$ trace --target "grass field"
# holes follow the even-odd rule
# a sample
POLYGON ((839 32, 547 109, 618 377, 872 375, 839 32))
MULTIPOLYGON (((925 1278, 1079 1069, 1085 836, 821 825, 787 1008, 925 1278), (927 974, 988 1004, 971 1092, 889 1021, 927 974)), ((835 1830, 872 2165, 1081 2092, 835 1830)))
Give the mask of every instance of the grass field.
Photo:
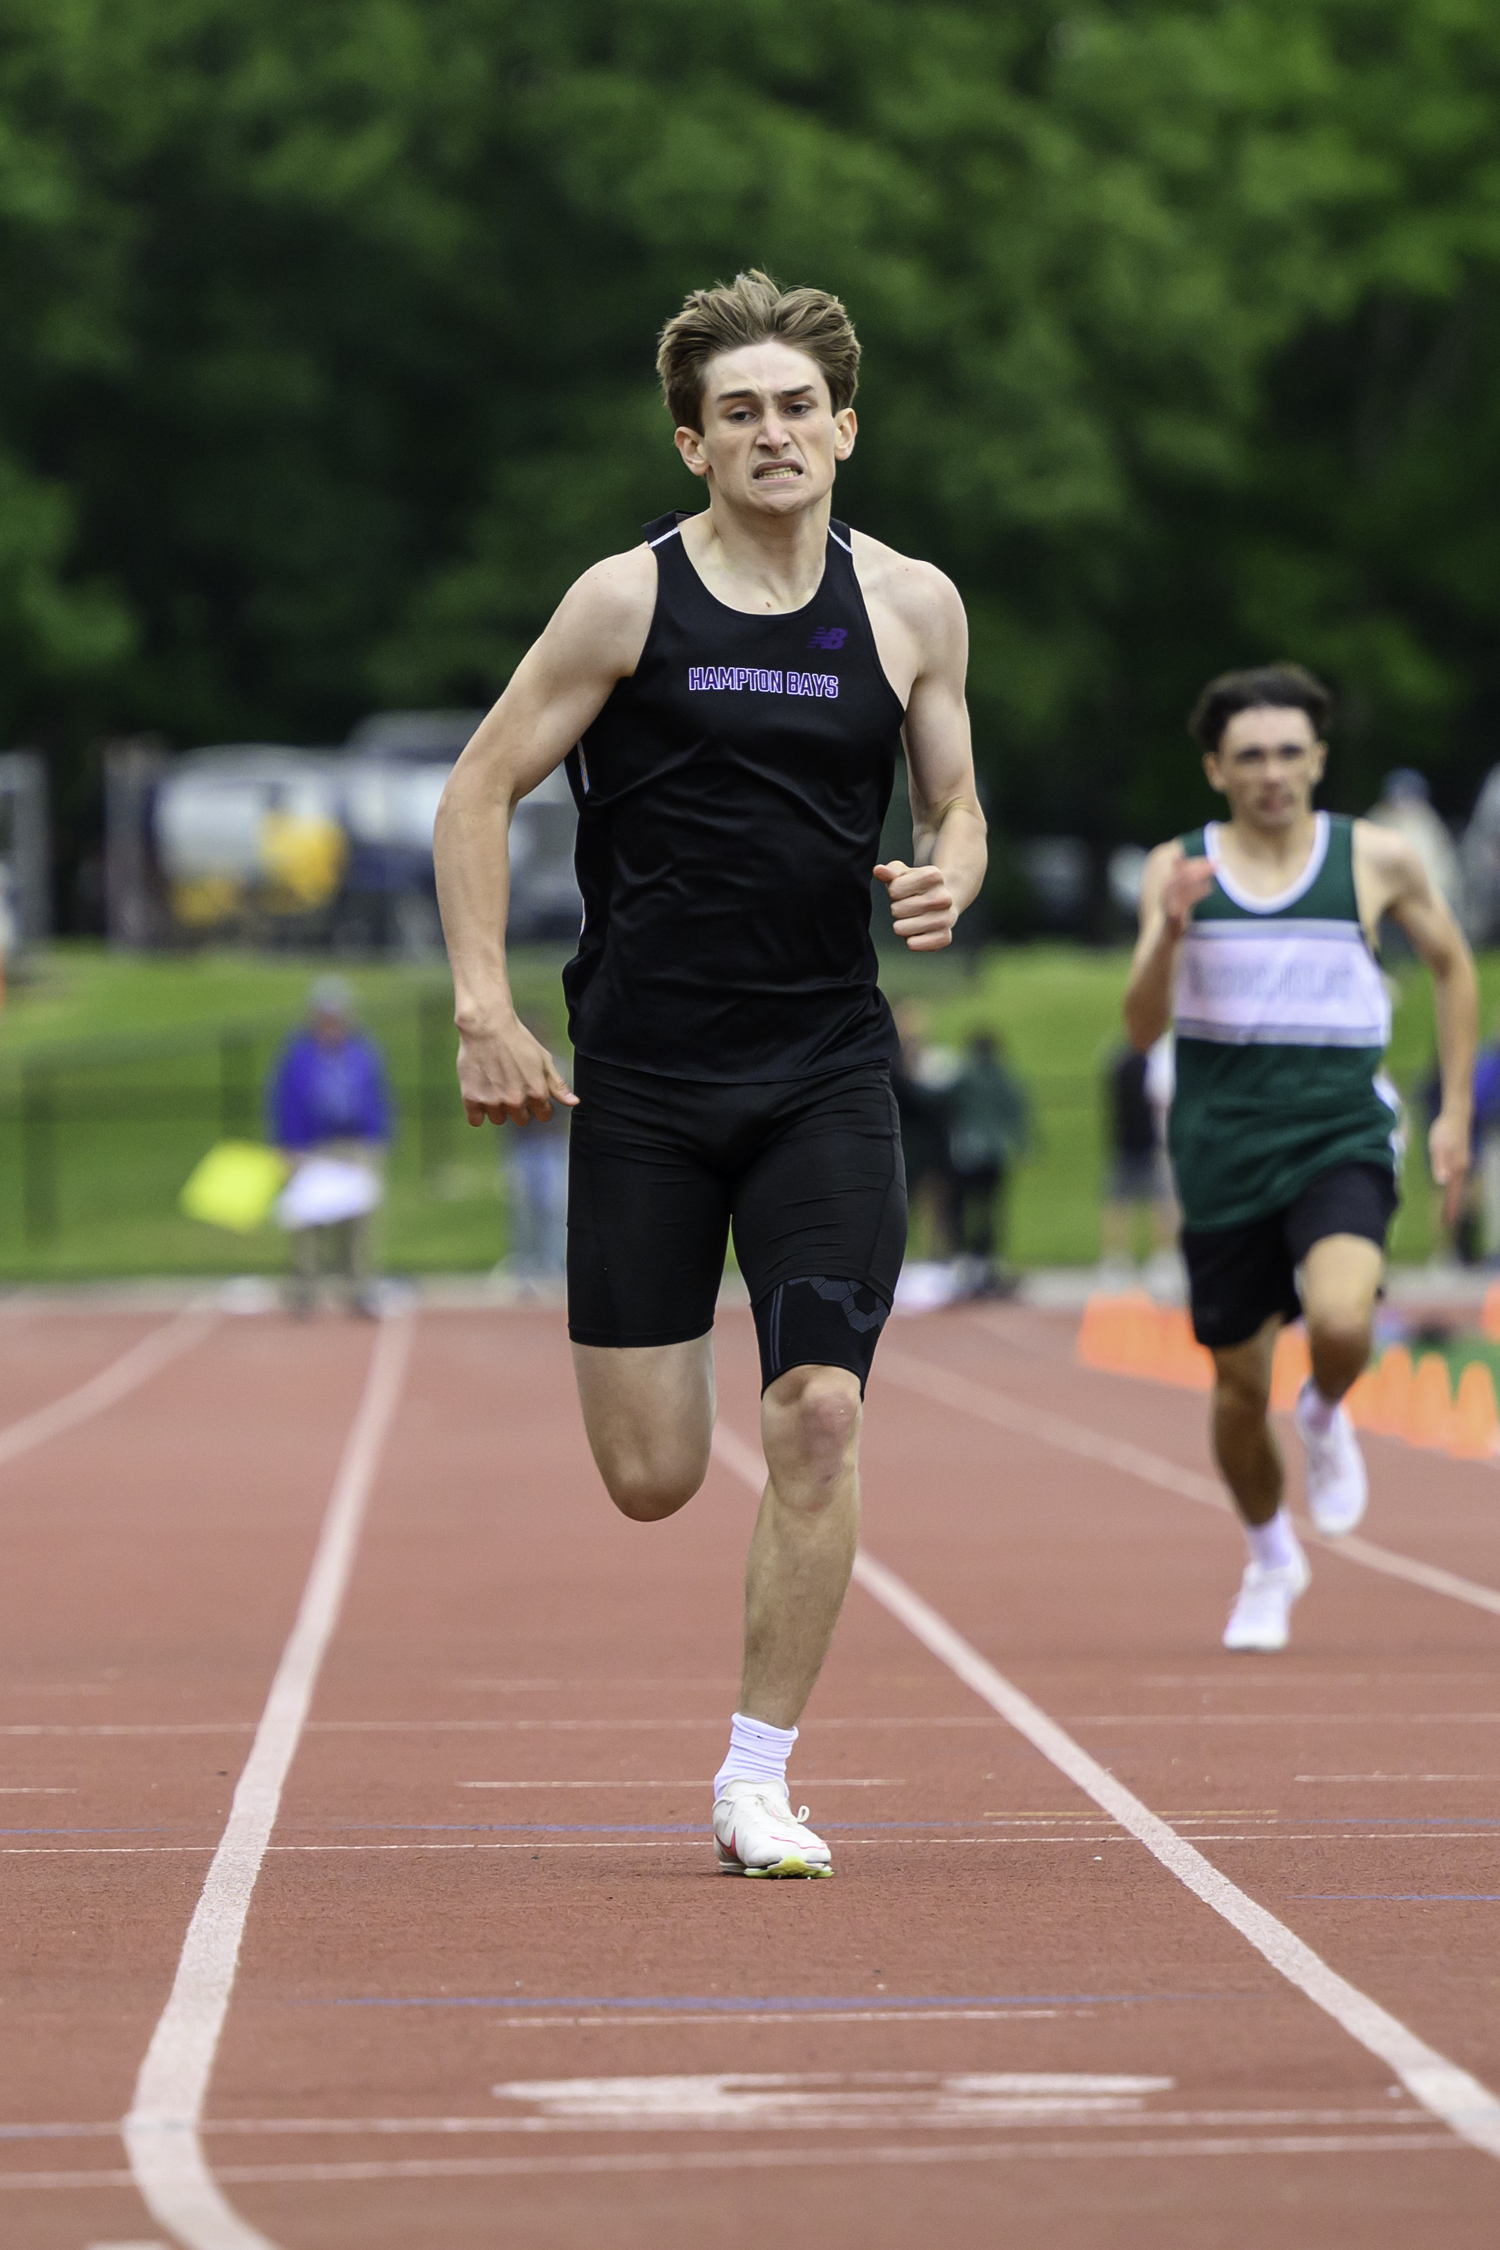
MULTIPOLYGON (((63 1278, 146 1273, 276 1271, 285 1263, 285 1241, 270 1227, 249 1238, 217 1233, 179 1215, 175 1196, 195 1160, 225 1129, 258 1132, 260 1085, 277 1045, 301 1015, 308 981, 327 961, 221 952, 179 957, 129 956, 86 945, 57 945, 40 957, 0 1014, 0 1278, 63 1278), (38 1164, 50 1166, 52 1212, 38 1204, 38 1164)), ((936 1040, 958 1044, 979 1028, 1001 1032, 1034 1100, 1037 1146, 1014 1183, 1010 1251, 1020 1265, 1086 1265, 1098 1258, 1102 1067, 1118 1039, 1125 952, 1030 945, 929 957, 887 954, 882 977, 893 1000, 924 998, 936 1040)), ((384 1218, 385 1256, 393 1271, 486 1269, 504 1253, 506 1233, 496 1134, 466 1128, 453 1091, 448 989, 440 966, 358 965, 346 971, 389 1058, 402 1116, 384 1218)), ((1409 966, 1399 971, 1391 1073, 1408 1094, 1428 1068, 1434 1044, 1426 978, 1409 966)), ((555 1043, 563 1041, 558 974, 565 948, 523 950, 514 965, 518 999, 555 1043)), ((1394 1248, 1400 1260, 1427 1256, 1431 1199, 1420 1145, 1414 1145, 1394 1248)), ((1500 954, 1481 962, 1489 1013, 1500 1000, 1500 954)))

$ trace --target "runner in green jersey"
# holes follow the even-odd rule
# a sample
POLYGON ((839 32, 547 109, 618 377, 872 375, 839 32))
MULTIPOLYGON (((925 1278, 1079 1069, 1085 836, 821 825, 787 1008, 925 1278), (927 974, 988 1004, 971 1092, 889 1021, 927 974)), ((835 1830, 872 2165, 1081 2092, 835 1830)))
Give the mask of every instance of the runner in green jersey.
POLYGON ((1308 1512, 1325 1537, 1353 1529, 1367 1504, 1365 1466, 1341 1400, 1367 1363, 1387 1230, 1397 1201, 1398 1101, 1380 1072, 1390 1014, 1375 948, 1382 917, 1398 921, 1434 980, 1443 1103, 1428 1138, 1432 1176, 1445 1190, 1452 1215, 1468 1168, 1477 986, 1467 944, 1412 846, 1391 830, 1313 810, 1313 793, 1324 771, 1330 693, 1301 666, 1282 664, 1222 676, 1206 688, 1190 719, 1210 784, 1227 799, 1229 818, 1157 847, 1146 864, 1140 934, 1124 1006, 1130 1038, 1145 1049, 1176 1019, 1176 1090, 1170 1128, 1196 1337, 1214 1354, 1213 1449, 1245 1528, 1251 1556, 1223 1638, 1226 1648, 1272 1650, 1287 1645, 1291 1607, 1309 1583, 1308 1564, 1283 1506, 1283 1461, 1267 1415, 1275 1338, 1284 1321, 1305 1318, 1313 1370, 1293 1416, 1305 1449, 1308 1512))

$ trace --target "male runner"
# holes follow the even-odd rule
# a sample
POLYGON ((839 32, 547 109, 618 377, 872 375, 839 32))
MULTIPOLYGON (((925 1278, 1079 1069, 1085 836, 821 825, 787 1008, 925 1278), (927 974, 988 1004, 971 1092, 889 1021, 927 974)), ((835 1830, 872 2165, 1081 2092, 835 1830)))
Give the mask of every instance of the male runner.
POLYGON ((871 871, 887 886, 896 933, 916 952, 943 947, 981 881, 986 857, 964 698, 966 620, 955 590, 938 572, 830 519, 831 486, 854 446, 858 341, 837 299, 751 273, 691 296, 662 334, 657 364, 682 461, 707 489, 703 513, 658 518, 642 545, 597 564, 574 585, 456 765, 435 834, 439 892, 455 982, 460 1084, 469 1121, 547 1119, 553 1102, 572 1104, 568 1317, 586 1433, 614 1505, 641 1523, 675 1514, 706 1476, 715 1407, 711 1331, 730 1225, 754 1311, 763 1374, 762 1441, 769 1474, 749 1551, 742 1687, 712 1812, 719 1866, 746 1875, 829 1875, 830 1850, 790 1809, 785 1763, 830 1641, 852 1567, 858 1520, 857 1453, 863 1389, 905 1246, 905 1193, 889 1067, 894 1038, 869 933, 871 871), (514 805, 565 757, 577 807, 584 932, 564 978, 576 1057, 576 1096, 515 1014, 506 980, 507 832, 514 805), (905 748, 918 864, 874 864, 897 756, 905 748))
POLYGON ((1196 1338, 1214 1354, 1213 1449, 1244 1525, 1251 1556, 1223 1638, 1226 1649, 1278 1651, 1288 1643, 1290 1612, 1311 1576, 1283 1503, 1282 1459, 1267 1417, 1273 1352, 1283 1321, 1305 1318, 1313 1370, 1293 1414, 1306 1454, 1306 1498, 1314 1526, 1327 1537, 1350 1531, 1364 1515, 1368 1485, 1356 1438, 1340 1402, 1367 1362, 1388 1226, 1395 1208, 1398 1135, 1395 1090, 1378 1075, 1391 1013, 1374 946, 1383 915, 1397 920, 1434 979, 1442 1102, 1428 1138, 1432 1175, 1455 1204, 1468 1164, 1477 993, 1471 955, 1411 843, 1366 821, 1313 811, 1312 796, 1324 770, 1330 693, 1299 665, 1281 664, 1220 676, 1205 689, 1190 719, 1210 784, 1228 800, 1229 818, 1157 847, 1146 864, 1140 935, 1124 1005, 1129 1036, 1145 1049, 1176 1019, 1176 1089, 1170 1127, 1196 1338))

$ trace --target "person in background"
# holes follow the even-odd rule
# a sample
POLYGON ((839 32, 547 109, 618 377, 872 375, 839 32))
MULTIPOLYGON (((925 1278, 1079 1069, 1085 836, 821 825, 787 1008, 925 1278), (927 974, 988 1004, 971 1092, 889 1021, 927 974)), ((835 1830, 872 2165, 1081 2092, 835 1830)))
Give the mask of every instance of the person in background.
MULTIPOLYGON (((1473 1125, 1475 1144, 1475 1176, 1479 1184, 1470 1219, 1470 1237, 1477 1233, 1480 1259, 1493 1264, 1500 1255, 1500 1016, 1492 1025, 1490 1038, 1476 1056, 1473 1080, 1473 1125)), ((1455 1245, 1462 1259, 1463 1247, 1459 1226, 1454 1227, 1455 1245)))
MULTIPOLYGON (((317 979, 309 990, 307 1022, 285 1045, 274 1064, 267 1091, 268 1136, 295 1167, 314 1155, 379 1173, 392 1132, 392 1112, 383 1059, 374 1041, 356 1027, 354 993, 342 978, 331 976, 317 979)), ((343 1283, 351 1312, 372 1318, 378 1309, 371 1276, 372 1213, 294 1229, 295 1272, 290 1294, 291 1307, 301 1315, 314 1310, 320 1271, 329 1270, 343 1283)))
MULTIPOLYGON (((507 1189, 510 1230, 509 1254, 501 1271, 530 1290, 563 1282, 566 1271, 569 1111, 559 1103, 548 1121, 533 1121, 527 1131, 502 1136, 502 1166, 507 1189)), ((549 1051, 554 1044, 550 1026, 527 1017, 527 1027, 549 1051)))
POLYGON ((951 1226, 953 1187, 950 1165, 951 1093, 961 1064, 952 1050, 932 1046, 928 1038, 929 1013, 924 1004, 907 1000, 893 1011, 900 1044, 891 1062, 891 1084, 897 1105, 914 1249, 920 1240, 928 1259, 945 1260, 957 1252, 951 1226))
POLYGON ((964 1294, 1009 1294, 1016 1285, 1005 1264, 1007 1197, 1010 1171, 1030 1146, 1030 1106, 1025 1088, 1004 1058, 1003 1041, 987 1031, 971 1037, 966 1060, 947 1097, 949 1230, 955 1253, 962 1265, 964 1294))
MULTIPOLYGON (((1397 768, 1385 777, 1379 801, 1365 817, 1372 823, 1404 838, 1417 853, 1433 890, 1444 900, 1456 920, 1464 920, 1464 886, 1458 853, 1447 825, 1430 802, 1430 789, 1426 778, 1418 769, 1397 768)), ((1396 956, 1411 957, 1411 949, 1397 926, 1388 921, 1382 932, 1382 944, 1396 956)))
POLYGON ((1108 1275, 1122 1279, 1134 1274, 1136 1213, 1144 1207, 1148 1215, 1152 1271, 1172 1258, 1178 1215, 1165 1143, 1166 1119, 1171 1103, 1172 1079, 1171 1033, 1167 1033, 1147 1053, 1125 1045, 1114 1050, 1105 1066, 1107 1191, 1101 1218, 1103 1264, 1108 1275))

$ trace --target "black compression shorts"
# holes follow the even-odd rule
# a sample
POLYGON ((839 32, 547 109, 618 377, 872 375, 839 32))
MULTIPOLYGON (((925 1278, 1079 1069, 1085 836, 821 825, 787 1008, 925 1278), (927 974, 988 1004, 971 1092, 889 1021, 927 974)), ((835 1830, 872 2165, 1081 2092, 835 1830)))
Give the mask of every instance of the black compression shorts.
POLYGON ((1227 1349, 1249 1341, 1273 1313, 1293 1322, 1302 1312, 1294 1274, 1316 1242, 1340 1234, 1364 1237, 1383 1250, 1398 1197, 1394 1175, 1387 1166, 1351 1162, 1335 1167, 1311 1180, 1290 1205, 1246 1224, 1220 1229, 1184 1229, 1181 1240, 1189 1280, 1193 1327, 1197 1342, 1211 1349, 1227 1349))
POLYGON ((811 1079, 749 1084, 689 1082, 597 1062, 576 1057, 577 1106, 571 1120, 568 1237, 569 1332, 575 1343, 618 1348, 677 1343, 711 1330, 730 1229, 756 1317, 764 1385, 798 1364, 846 1366, 865 1382, 879 1330, 890 1308, 905 1246, 906 1192, 895 1104, 885 1066, 867 1065, 811 1079))

